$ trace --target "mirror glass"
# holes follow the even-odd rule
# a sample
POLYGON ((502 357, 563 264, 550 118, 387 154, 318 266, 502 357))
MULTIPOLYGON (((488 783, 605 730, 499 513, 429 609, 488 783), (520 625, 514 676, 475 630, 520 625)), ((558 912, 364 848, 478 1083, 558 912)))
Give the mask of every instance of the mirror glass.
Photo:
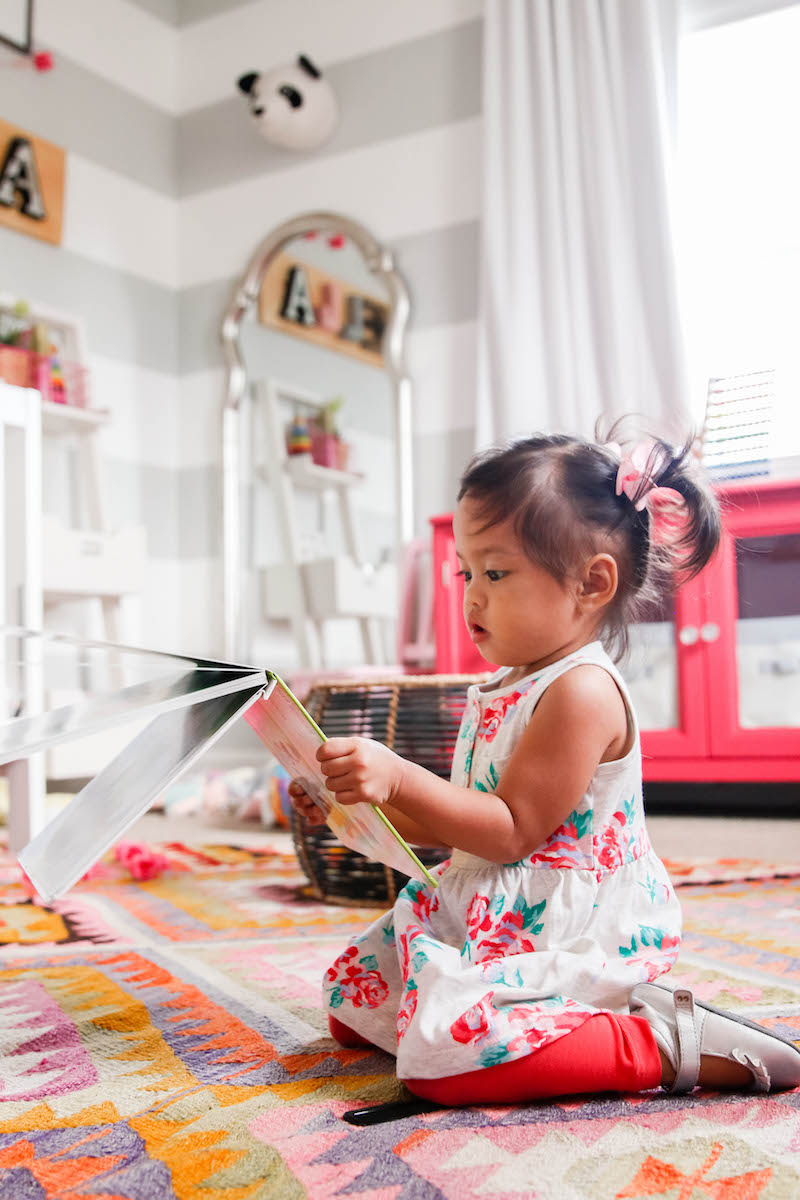
POLYGON ((326 230, 295 237, 276 254, 264 275, 258 302, 241 323, 240 339, 249 387, 242 415, 243 553, 248 583, 244 600, 245 643, 254 661, 267 663, 275 669, 320 668, 396 662, 397 548, 395 409, 394 386, 383 356, 382 335, 390 314, 390 298, 382 275, 369 269, 357 244, 342 234, 326 230))

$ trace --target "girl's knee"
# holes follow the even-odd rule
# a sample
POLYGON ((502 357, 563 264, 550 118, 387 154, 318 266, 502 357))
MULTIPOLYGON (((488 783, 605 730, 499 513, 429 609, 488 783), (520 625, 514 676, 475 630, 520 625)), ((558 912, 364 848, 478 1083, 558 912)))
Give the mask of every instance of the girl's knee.
POLYGON ((365 1047, 369 1047, 373 1045, 370 1041, 350 1028, 335 1017, 329 1013, 328 1018, 330 1032, 334 1039, 345 1048, 365 1047))

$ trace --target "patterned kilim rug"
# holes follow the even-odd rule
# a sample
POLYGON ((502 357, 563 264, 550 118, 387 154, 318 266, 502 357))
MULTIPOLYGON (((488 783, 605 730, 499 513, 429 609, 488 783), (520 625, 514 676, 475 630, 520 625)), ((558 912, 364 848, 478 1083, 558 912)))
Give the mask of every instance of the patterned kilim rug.
MULTIPOLYGON (((494 1200, 653 1197, 681 1200, 795 1200, 800 1194, 800 1091, 768 1096, 699 1092, 680 1100, 657 1092, 505 1107, 442 1110, 362 1129, 340 1120, 346 1109, 408 1096, 393 1074, 393 1059, 377 1051, 340 1049, 329 1037, 319 1004, 321 973, 352 933, 373 918, 376 910, 328 906, 297 897, 301 877, 285 834, 275 836, 266 848, 160 846, 172 869, 158 878, 136 884, 118 863, 47 908, 25 895, 16 869, 6 858, 0 874, 0 1200, 163 1200, 283 1200, 358 1197, 364 1200, 494 1200)), ((800 1039, 800 875, 779 864, 706 860, 669 864, 684 901, 686 936, 675 976, 709 1001, 744 1012, 794 1039, 800 1039)))

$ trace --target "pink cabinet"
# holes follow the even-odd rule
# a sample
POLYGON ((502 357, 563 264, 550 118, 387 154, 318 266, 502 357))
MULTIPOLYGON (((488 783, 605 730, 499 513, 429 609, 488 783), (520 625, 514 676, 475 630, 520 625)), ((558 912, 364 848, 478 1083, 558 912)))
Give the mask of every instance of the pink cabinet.
MULTIPOLYGON (((623 667, 641 724, 645 779, 656 781, 800 781, 800 481, 763 479, 732 482, 718 487, 723 508, 724 530, 720 552, 699 577, 669 597, 631 630, 631 653, 623 667)), ((451 514, 433 518, 434 604, 438 672, 481 672, 488 668, 465 632, 461 610, 463 591, 453 544, 451 514)))
POLYGON ((434 631, 436 650, 436 673, 481 673, 489 668, 468 635, 462 612, 464 585, 458 574, 460 568, 456 557, 451 513, 429 518, 432 527, 433 557, 434 631))

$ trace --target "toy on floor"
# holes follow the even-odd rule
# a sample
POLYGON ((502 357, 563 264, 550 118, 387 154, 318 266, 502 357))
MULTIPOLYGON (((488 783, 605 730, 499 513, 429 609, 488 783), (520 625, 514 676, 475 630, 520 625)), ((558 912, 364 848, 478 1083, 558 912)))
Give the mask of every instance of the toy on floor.
POLYGON ((127 867, 133 879, 143 881, 155 878, 169 868, 170 864, 167 858, 144 843, 119 842, 114 849, 114 856, 118 862, 127 867))
POLYGON ((288 796, 288 775, 277 762, 269 762, 265 767, 246 766, 225 771, 211 770, 182 777, 165 791, 153 807, 162 809, 166 816, 181 817, 197 815, 231 815, 240 820, 257 820, 266 828, 277 826, 289 829, 291 806, 288 796))
MULTIPOLYGON (((81 882, 112 878, 115 873, 110 860, 113 859, 127 869, 132 879, 141 882, 156 878, 172 866, 167 858, 147 844, 121 841, 109 853, 104 859, 92 865, 81 878, 81 882)), ((21 870, 20 884, 26 895, 33 899, 38 896, 36 888, 25 872, 21 870)))

